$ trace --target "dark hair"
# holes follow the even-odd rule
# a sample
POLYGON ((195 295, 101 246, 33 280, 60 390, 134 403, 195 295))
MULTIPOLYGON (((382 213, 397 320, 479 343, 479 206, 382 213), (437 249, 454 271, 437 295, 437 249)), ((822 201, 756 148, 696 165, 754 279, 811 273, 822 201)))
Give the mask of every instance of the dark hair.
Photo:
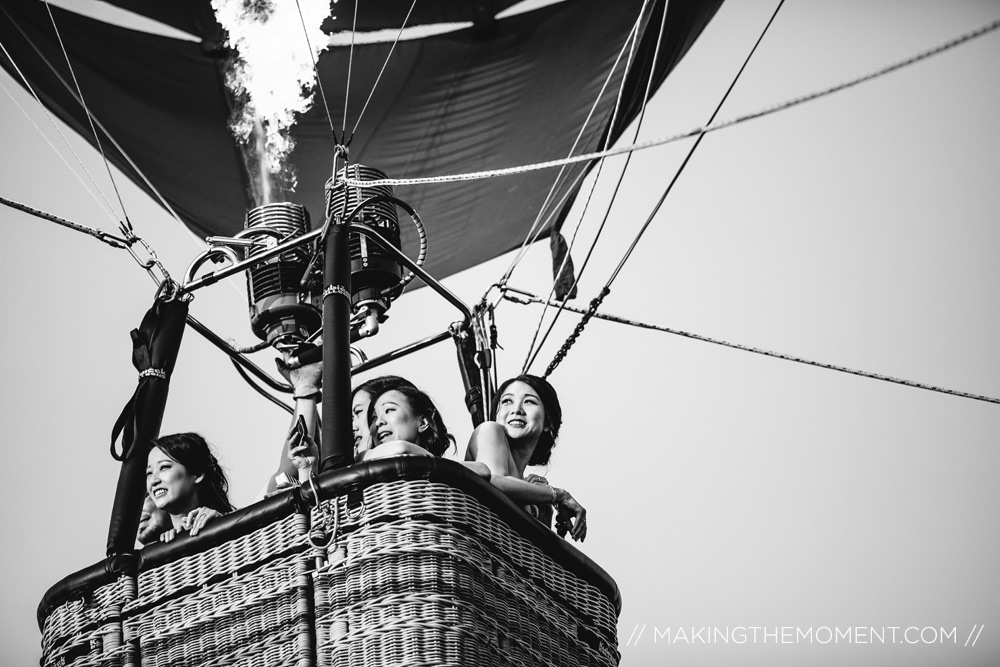
POLYGON ((557 441, 562 421, 562 412, 556 391, 548 381, 543 378, 533 375, 523 374, 503 382, 495 393, 492 401, 491 416, 495 419, 499 408, 500 399, 507 387, 516 382, 523 382, 536 391, 541 401, 544 411, 544 429, 529 460, 527 465, 545 465, 549 462, 551 451, 557 441))
POLYGON ((428 395, 405 380, 406 384, 392 385, 386 386, 377 394, 373 394, 367 415, 369 426, 375 422, 375 408, 377 400, 380 396, 390 391, 398 391, 406 398, 415 414, 419 417, 426 418, 429 424, 428 429, 418 432, 416 444, 436 456, 442 456, 455 442, 454 438, 448 432, 440 413, 428 395))
POLYGON ((390 375, 386 375, 369 379, 363 382, 353 389, 351 395, 352 400, 358 392, 363 391, 369 394, 374 398, 388 390, 403 386, 415 388, 412 382, 399 376, 390 375))
POLYGON ((194 476, 204 476, 197 486, 199 505, 211 508, 223 514, 231 512, 235 509, 228 499, 229 484, 225 474, 206 440, 199 434, 190 432, 164 436, 152 442, 152 446, 160 449, 171 458, 184 466, 194 476))

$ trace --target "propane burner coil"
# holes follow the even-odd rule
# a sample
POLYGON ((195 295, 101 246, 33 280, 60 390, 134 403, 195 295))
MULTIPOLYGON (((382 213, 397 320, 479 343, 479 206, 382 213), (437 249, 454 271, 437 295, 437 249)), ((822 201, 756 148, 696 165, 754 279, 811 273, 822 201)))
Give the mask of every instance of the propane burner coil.
MULTIPOLYGON (((303 291, 300 282, 309 262, 309 251, 304 248, 296 248, 267 261, 247 271, 247 281, 251 327, 256 336, 274 346, 296 345, 306 339, 322 325, 322 317, 314 289, 303 291)), ((290 203, 271 203, 250 210, 247 214, 243 237, 257 241, 246 253, 247 260, 283 241, 303 235, 310 230, 309 215, 303 206, 290 203)))

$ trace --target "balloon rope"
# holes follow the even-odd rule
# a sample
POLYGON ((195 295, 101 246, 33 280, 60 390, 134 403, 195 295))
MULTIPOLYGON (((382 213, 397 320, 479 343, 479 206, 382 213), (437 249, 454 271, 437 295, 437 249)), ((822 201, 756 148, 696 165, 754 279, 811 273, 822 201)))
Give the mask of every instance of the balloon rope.
POLYGON ((299 0, 295 0, 303 31, 304 37, 313 67, 324 108, 329 127, 335 143, 339 143, 337 137, 322 81, 319 74, 317 61, 309 37, 308 31, 299 0))
MULTIPOLYGON (((358 127, 365 113, 386 68, 394 52, 396 46, 408 22, 417 1, 413 0, 400 28, 392 44, 380 71, 375 81, 370 90, 369 94, 352 130, 349 138, 347 138, 345 143, 349 146, 358 127)), ((352 42, 352 53, 353 51, 353 40, 352 42)), ((345 123, 346 121, 346 111, 345 113, 345 123)))
MULTIPOLYGON (((31 123, 99 205, 104 201, 103 208, 112 220, 118 221, 126 238, 127 248, 139 265, 144 268, 156 284, 162 284, 164 280, 169 279, 169 274, 147 242, 135 235, 130 222, 127 226, 118 220, 101 189, 52 116, 6 49, 0 44, 2 49, 21 79, 24 86, 31 94, 76 160, 81 170, 87 175, 94 188, 89 187, 44 132, 15 100, 14 101, 31 123), (155 276, 154 267, 161 274, 155 276), (137 250, 137 244, 146 252, 137 250)), ((152 195, 176 222, 183 225, 181 218, 152 182, 100 121, 87 111, 92 127, 99 129, 147 187, 152 195)), ((81 96, 66 80, 50 61, 5 10, 1 5, 0 8, 32 49, 53 75, 74 98, 86 109, 81 96)), ((55 217, 25 207, 20 209, 50 220, 55 217)), ((234 289, 240 289, 233 281, 225 281, 234 289)), ((104 238, 118 238, 104 232, 100 232, 104 238)), ((73 228, 76 222, 65 226, 73 228)), ((5 92, 13 98, 4 86, 5 92)), ((191 234, 192 241, 197 238, 191 234)))
POLYGON ((346 141, 347 134, 346 129, 348 113, 348 105, 350 88, 352 76, 353 58, 354 53, 355 37, 357 33, 357 16, 359 0, 355 0, 351 34, 351 41, 349 53, 348 68, 347 76, 345 85, 344 108, 342 127, 341 144, 346 141))
MULTIPOLYGON (((706 135, 699 134, 684 160, 662 194, 659 200, 608 280, 605 287, 609 287, 621 270, 662 205, 700 143, 706 135)), ((733 80, 714 111, 707 124, 710 126, 719 112, 759 46, 783 5, 785 0, 780 0, 773 13, 733 80)))
MULTIPOLYGON (((562 361, 581 333, 605 297, 609 294, 611 285, 636 247, 639 241, 655 217, 705 135, 700 134, 689 150, 686 156, 665 189, 663 193, 617 266, 614 270, 597 297, 593 299, 586 315, 579 321, 574 330, 560 348, 546 369, 544 377, 548 377, 562 361)), ((712 123, 743 73, 783 5, 784 0, 780 0, 756 42, 708 121, 708 126, 712 123)))
POLYGON ((528 165, 461 174, 407 179, 387 179, 363 182, 348 179, 347 185, 353 187, 419 185, 482 179, 506 176, 568 165, 650 148, 723 129, 797 106, 861 84, 944 52, 1000 28, 1000 18, 941 44, 871 72, 839 84, 712 125, 701 126, 678 134, 623 146, 608 150, 578 156, 528 165))
POLYGON ((0 203, 6 206, 55 223, 70 229, 84 233, 94 237, 113 247, 121 249, 127 249, 129 245, 126 239, 64 219, 60 217, 0 196, 0 203))
POLYGON ((74 85, 78 99, 88 120, 95 143, 102 157, 106 171, 118 201, 124 219, 123 226, 131 231, 132 227, 122 198, 98 133, 91 113, 85 100, 72 64, 51 9, 50 0, 45 0, 45 5, 51 23, 74 85))
POLYGON ((110 204, 83 162, 59 127, 49 110, 44 106, 36 93, 8 52, 4 45, 0 41, 0 47, 21 79, 23 84, 44 112, 50 123, 59 135, 81 169, 90 181, 89 185, 57 147, 46 133, 17 101, 9 90, 0 81, 0 86, 27 119, 88 193, 112 221, 118 222, 118 218, 114 213, 110 204))
MULTIPOLYGON (((567 294, 573 295, 605 228, 631 160, 633 154, 629 153, 621 170, 610 201, 605 209, 604 215, 595 236, 567 294)), ((658 58, 665 30, 666 19, 670 2, 665 2, 661 18, 661 22, 639 114, 633 135, 633 142, 638 138, 645 117, 655 75, 658 58)), ((574 232, 573 239, 564 255, 560 268, 556 273, 547 299, 548 303, 554 295, 558 278, 570 260, 570 254, 581 226, 583 217, 589 205, 604 163, 603 158, 599 164, 583 209, 580 215, 580 222, 574 232)), ((562 308, 558 308, 536 349, 535 344, 538 333, 537 329, 526 356, 522 373, 526 373, 553 330, 562 312, 562 308)), ((605 146, 609 148, 611 133, 610 128, 613 128, 617 119, 618 104, 611 120, 605 146)), ((544 308, 538 324, 540 330, 545 312, 544 308)), ((619 96, 624 88, 624 84, 620 89, 619 96)), ((630 66, 632 54, 630 53, 630 66)))
MULTIPOLYGON (((67 147, 72 152, 80 167, 86 174, 105 203, 107 212, 111 218, 117 222, 119 218, 111 211, 112 207, 78 155, 54 121, 51 114, 41 101, 5 48, 5 53, 19 75, 23 83, 40 107, 45 113, 67 147)), ((183 224, 183 221, 153 184, 99 120, 91 116, 91 120, 135 171, 158 201, 177 222, 183 224)), ((21 35, 52 74, 75 99, 80 102, 78 95, 60 73, 3 8, 1 5, 0 10, 4 12, 21 35)), ((31 121, 53 149, 74 173, 78 180, 82 180, 52 143, 41 129, 31 121)), ((84 182, 84 186, 96 200, 96 196, 84 182)))
MULTIPOLYGON (((539 224, 548 205, 562 178, 566 165, 563 165, 553 182, 545 199, 539 208, 539 212, 524 239, 517 253, 498 283, 503 285, 510 277, 514 270, 526 254, 528 246, 533 243, 548 226, 551 219, 558 211, 562 204, 553 208, 545 219, 545 224, 539 224)), ((643 16, 642 12, 649 0, 645 0, 644 4, 630 32, 625 38, 621 48, 604 81, 573 143, 568 152, 568 156, 572 156, 578 145, 610 82, 627 47, 633 43, 643 16)), ((578 181, 587 173, 585 169, 580 171, 574 180, 578 181)), ((626 78, 624 72, 622 78, 622 86, 626 78)), ((619 89, 619 102, 621 97, 621 89, 619 89)), ((572 191, 571 187, 566 196, 572 191)))
MULTIPOLYGON (((1000 398, 997 398, 950 389, 862 370, 811 360, 796 356, 718 339, 681 330, 624 318, 608 314, 595 312, 591 317, 635 327, 658 331, 729 348, 825 369, 935 392, 996 404, 1000 404, 1000 398)), ((502 297, 509 301, 524 305, 536 303, 552 308, 557 304, 547 304, 539 297, 508 287, 502 297), (511 291, 524 296, 513 296, 506 291, 511 291)), ((563 304, 563 308, 575 313, 586 315, 587 310, 563 304)))

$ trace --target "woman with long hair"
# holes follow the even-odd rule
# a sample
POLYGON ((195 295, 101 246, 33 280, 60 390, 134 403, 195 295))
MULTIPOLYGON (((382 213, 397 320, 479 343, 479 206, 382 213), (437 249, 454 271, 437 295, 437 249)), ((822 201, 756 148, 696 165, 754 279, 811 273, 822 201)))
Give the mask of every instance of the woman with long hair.
MULTIPOLYGON (((397 376, 382 376, 363 383, 354 390, 352 401, 352 418, 354 425, 356 462, 406 455, 442 457, 456 442, 445 426, 440 413, 429 396, 408 381, 397 376)), ((288 456, 298 473, 299 481, 304 482, 311 475, 318 457, 318 448, 314 439, 306 431, 293 428, 289 432, 287 444, 288 456)), ((484 464, 467 460, 461 464, 484 479, 490 479, 490 472, 484 464)))
POLYGON ((404 453, 419 454, 426 453, 440 457, 456 442, 447 430, 440 413, 427 394, 413 386, 393 385, 386 388, 371 400, 368 410, 369 427, 372 443, 371 455, 366 458, 379 458, 404 453))
POLYGON ((356 457, 360 456, 373 446, 370 431, 369 410, 372 400, 388 390, 398 388, 416 389, 412 382, 402 377, 391 375, 372 378, 358 385, 352 392, 351 404, 352 424, 354 439, 354 451, 356 457))
MULTIPOLYGON (((398 387, 414 389, 414 385, 403 377, 389 375, 372 378, 353 388, 351 400, 351 415, 355 458, 359 460, 372 447, 368 418, 369 407, 373 398, 385 391, 398 387)), ((305 482, 313 472, 318 458, 318 446, 319 434, 317 428, 310 428, 307 421, 301 431, 294 421, 287 434, 285 449, 288 465, 297 472, 297 478, 300 483, 305 482)))
MULTIPOLYGON (((300 422, 305 433, 319 442, 320 422, 318 407, 323 362, 292 368, 280 358, 275 360, 279 372, 293 388, 294 409, 291 422, 277 471, 268 481, 265 491, 265 495, 293 485, 296 478, 301 482, 308 478, 315 465, 317 457, 308 455, 309 450, 299 430, 300 422), (297 448, 297 452, 293 454, 291 448, 297 448)), ((398 385, 413 386, 408 380, 397 376, 381 376, 367 380, 353 389, 351 399, 352 427, 354 438, 354 452, 356 456, 370 447, 367 417, 368 407, 372 397, 389 387, 398 385)))
POLYGON ((160 536, 161 541, 171 541, 179 531, 186 530, 192 535, 196 535, 208 520, 230 512, 234 509, 228 497, 228 480, 211 448, 202 436, 196 433, 179 433, 162 437, 154 441, 147 458, 146 479, 146 489, 156 508, 169 514, 172 528, 160 536))
POLYGON ((574 540, 582 541, 587 534, 586 511, 566 490, 549 485, 545 479, 532 476, 525 480, 524 471, 528 465, 546 465, 558 437, 562 421, 562 411, 556 391, 546 379, 524 373, 501 384, 495 395, 491 412, 493 419, 478 426, 472 434, 465 459, 485 464, 490 470, 492 484, 515 502, 524 505, 552 505, 556 510, 556 527, 561 536, 568 532, 574 540))

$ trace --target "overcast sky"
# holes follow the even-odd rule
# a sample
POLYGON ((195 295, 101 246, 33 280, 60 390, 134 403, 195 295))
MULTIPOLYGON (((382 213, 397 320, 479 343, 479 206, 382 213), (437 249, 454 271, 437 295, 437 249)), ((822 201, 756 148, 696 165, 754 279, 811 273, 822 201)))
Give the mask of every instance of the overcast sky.
MULTIPOLYGON (((998 513, 1000 509, 1000 406, 805 366, 671 335, 594 320, 552 377, 566 412, 563 434, 547 472, 554 484, 568 488, 589 510, 590 536, 580 548, 616 578, 624 597, 619 641, 624 665, 992 665, 1000 661, 998 513), (824 629, 895 628, 911 634, 879 642, 862 633, 827 643, 824 629), (813 642, 782 643, 763 630, 813 631, 813 642), (720 631, 761 627, 743 643, 711 643, 720 631)), ((706 136, 601 309, 608 313, 792 355, 1000 398, 998 175, 1000 171, 1000 34, 992 33, 934 58, 836 95, 706 136)), ((0 511, 9 538, 3 558, 4 664, 31 664, 39 655, 35 608, 47 588, 66 575, 102 559, 118 466, 107 453, 110 428, 135 386, 128 336, 152 301, 155 287, 127 254, 40 220, 4 208, 0 211, 4 378, 0 412, 9 462, 0 511)), ((785 5, 719 117, 730 118, 861 75, 1000 18, 996 1, 789 1, 785 5)), ((189 331, 181 350, 162 431, 198 430, 217 446, 231 475, 236 505, 248 504, 276 464, 288 416, 249 391, 222 356, 189 331)), ((774 2, 730 0, 651 104, 641 139, 670 135, 705 123, 771 14, 774 2)), ((0 195, 112 232, 113 226, 5 93, 0 95, 3 124, 0 195)), ((581 307, 599 291, 691 144, 679 143, 637 154, 581 288, 581 307)), ((470 434, 453 348, 446 344, 386 369, 429 389, 461 444, 470 434)), ((178 276, 198 251, 200 243, 124 180, 118 180, 132 223, 178 276)), ((445 328, 455 314, 424 289, 397 301, 382 332, 365 347, 370 356, 445 328)), ((224 336, 251 343, 241 279, 198 293, 190 312, 224 336)), ((520 370, 540 308, 503 304, 497 310, 502 377, 520 370)), ((474 303, 511 262, 506 256, 446 280, 462 298, 474 303)), ((545 295, 549 260, 544 242, 516 270, 510 284, 545 295)), ((4 75, 1 83, 57 144, 61 140, 27 96, 4 75)), ((564 315, 533 370, 540 373, 577 319, 564 315)), ((596 203, 583 219, 576 259, 593 237, 602 207, 596 203)), ((81 140, 70 140, 99 179, 104 169, 81 140)))

